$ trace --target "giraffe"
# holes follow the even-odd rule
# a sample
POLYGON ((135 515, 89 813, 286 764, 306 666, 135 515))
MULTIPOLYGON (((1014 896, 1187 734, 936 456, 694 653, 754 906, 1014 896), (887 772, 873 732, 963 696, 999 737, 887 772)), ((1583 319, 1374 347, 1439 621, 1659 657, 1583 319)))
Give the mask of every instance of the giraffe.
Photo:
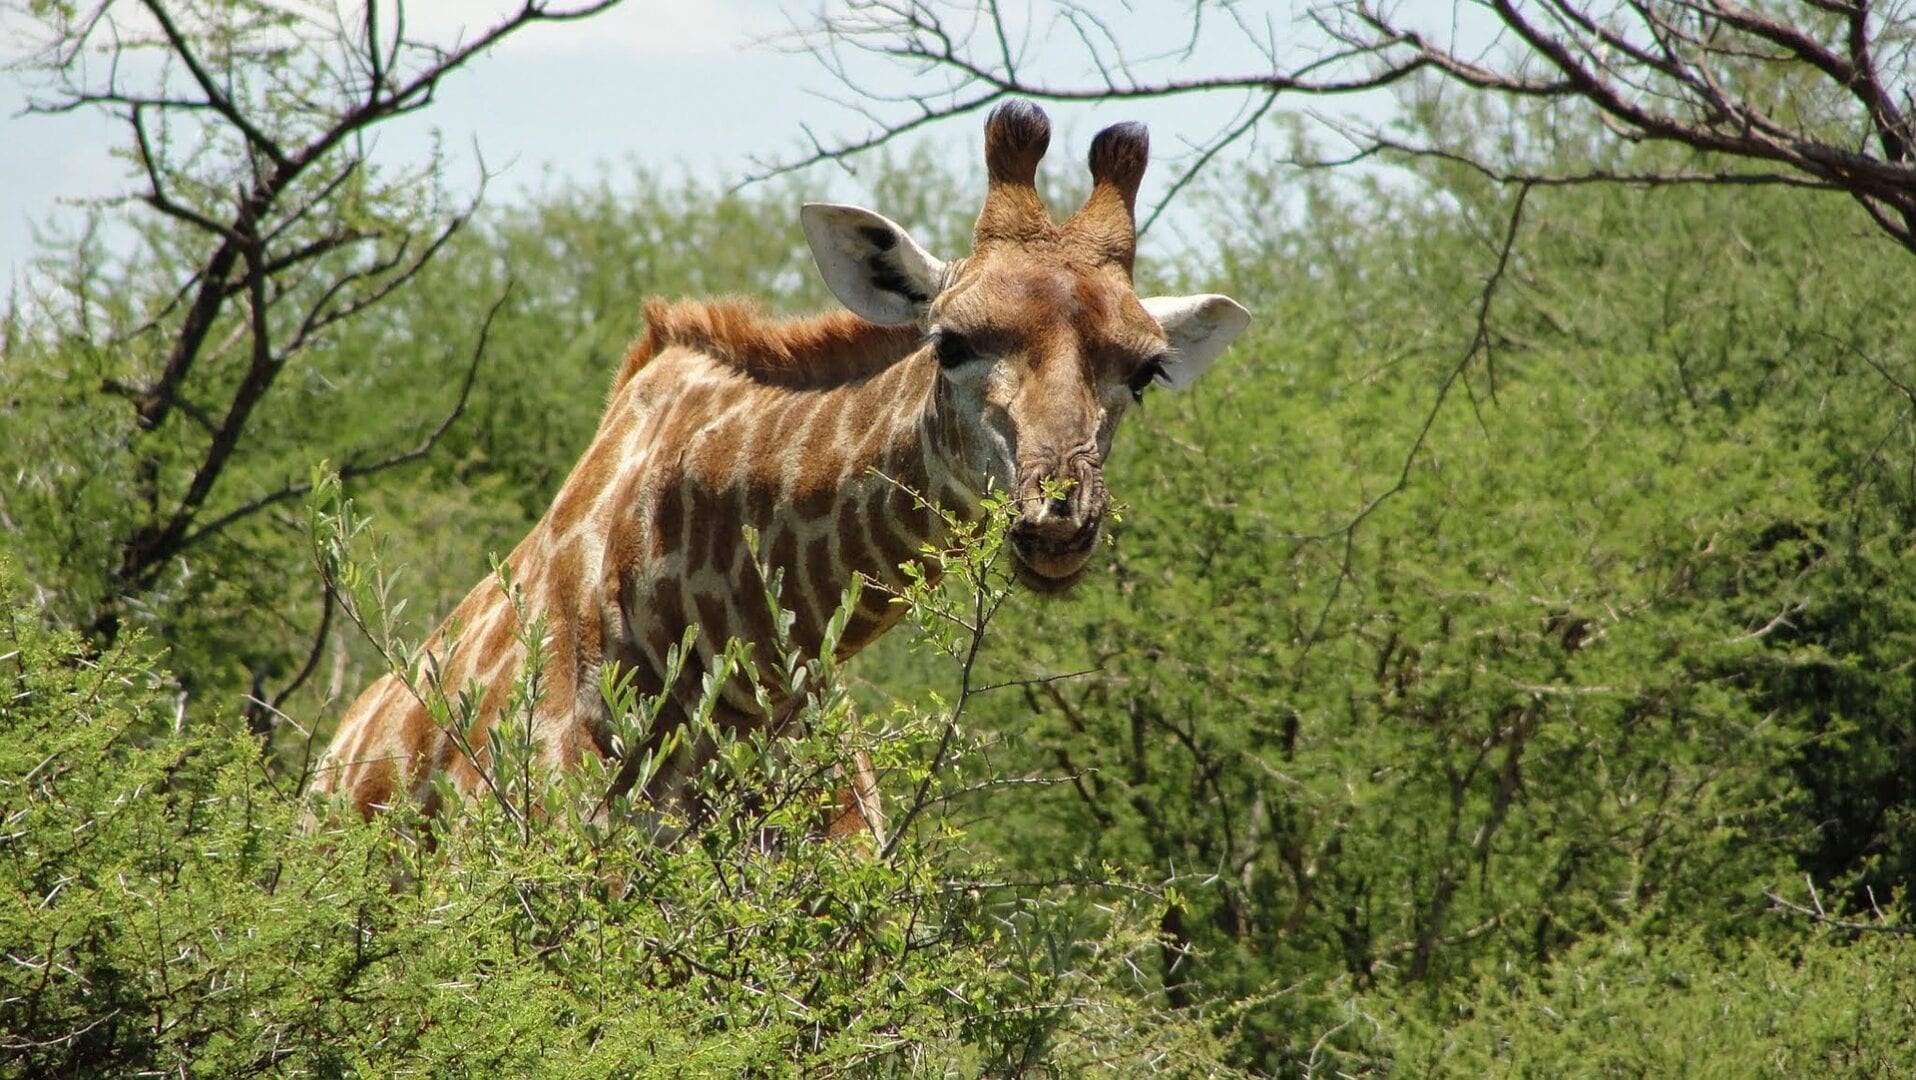
MULTIPOLYGON (((844 588, 859 574, 870 581, 836 645, 841 658, 863 649, 902 617, 886 594, 907 584, 903 565, 946 538, 942 510, 975 521, 988 491, 1008 492, 1016 509, 1008 534, 1015 579, 1037 593, 1063 592, 1085 576, 1110 502, 1102 474, 1119 420, 1151 383, 1187 388, 1249 323, 1249 312, 1224 295, 1139 298, 1134 291, 1135 201, 1149 151, 1144 125, 1124 122, 1101 131, 1090 145, 1091 194, 1062 224, 1047 213, 1034 184, 1051 125, 1037 105, 1013 100, 994 108, 984 125, 988 185, 969 256, 941 262, 892 220, 860 207, 815 202, 801 208, 801 227, 827 287, 850 310, 776 321, 745 300, 647 302, 645 332, 625 354, 596 434, 544 516, 505 561, 529 611, 544 616, 550 661, 531 723, 539 767, 556 769, 614 751, 601 679, 608 666, 666 702, 659 724, 684 724, 729 637, 770 649, 775 634, 742 527, 758 530, 762 564, 782 571, 793 644, 814 658, 844 588), (697 635, 675 684, 666 686, 667 652, 690 627, 697 635)), ((409 798, 434 812, 438 776, 464 795, 480 790, 481 772, 399 677, 389 674, 369 687, 344 715, 313 784, 367 814, 409 798)), ((445 688, 475 687, 478 715, 468 737, 478 755, 524 660, 515 607, 494 578, 475 587, 420 649, 445 688)), ((859 758, 829 833, 882 835, 883 820, 868 762, 859 758)), ((779 729, 796 703, 775 700, 771 716, 736 679, 722 686, 715 720, 733 730, 779 729)), ((685 743, 638 795, 665 806, 711 752, 685 743)))

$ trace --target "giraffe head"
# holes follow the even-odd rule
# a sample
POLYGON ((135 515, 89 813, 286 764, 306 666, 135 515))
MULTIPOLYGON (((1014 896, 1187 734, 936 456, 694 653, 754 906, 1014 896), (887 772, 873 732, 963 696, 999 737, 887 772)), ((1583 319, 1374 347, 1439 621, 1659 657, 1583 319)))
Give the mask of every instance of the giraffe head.
POLYGON ((852 311, 878 324, 918 324, 938 364, 942 402, 955 410, 957 463, 977 492, 993 486, 1010 494, 1018 507, 1010 535, 1020 581, 1040 591, 1062 591, 1084 576, 1109 504, 1102 473, 1117 423, 1154 381, 1178 390, 1190 385, 1249 322, 1248 311, 1224 295, 1138 298, 1131 279, 1136 246, 1135 201, 1147 160, 1147 130, 1135 122, 1111 126, 1095 136, 1088 156, 1093 188, 1083 205, 1061 223, 1053 222, 1035 188, 1036 168, 1049 143, 1049 120, 1030 102, 1012 101, 995 108, 985 123, 985 151, 989 185, 969 255, 947 263, 928 253, 897 224, 867 209, 833 204, 808 204, 802 211, 803 228, 828 286, 852 311))

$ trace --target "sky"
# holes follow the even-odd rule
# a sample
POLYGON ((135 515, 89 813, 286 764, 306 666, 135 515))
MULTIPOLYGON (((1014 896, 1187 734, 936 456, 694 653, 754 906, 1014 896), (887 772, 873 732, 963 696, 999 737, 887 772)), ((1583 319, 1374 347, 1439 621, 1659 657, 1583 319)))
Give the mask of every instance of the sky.
MULTIPOLYGON (((511 201, 568 178, 590 179, 635 162, 656 171, 729 186, 749 178, 765 160, 789 160, 803 154, 808 129, 822 137, 862 134, 869 123, 840 103, 847 93, 815 57, 791 48, 791 27, 810 20, 820 0, 626 0, 622 5, 587 21, 530 27, 448 79, 427 111, 383 128, 373 156, 394 163, 420 159, 436 134, 451 153, 454 189, 469 189, 477 180, 475 145, 492 173, 488 201, 511 201)), ((21 70, 0 70, 0 276, 17 281, 34 251, 36 225, 80 220, 73 200, 136 191, 136 182, 110 151, 128 140, 125 122, 90 113, 25 114, 32 87, 21 70)), ((1231 124, 1242 101, 1233 95, 1195 95, 1167 101, 1104 105, 1047 105, 1055 124, 1052 157, 1079 161, 1092 132, 1117 120, 1143 119, 1152 125, 1155 160, 1190 155, 1189 144, 1231 124)), ((1160 62, 1158 72, 1259 70, 1262 65, 1246 34, 1292 35, 1291 9, 1279 3, 1236 5, 1250 14, 1236 24, 1212 21, 1192 56, 1160 62)), ((1140 2, 1112 8, 1111 27, 1137 56, 1183 44, 1188 36, 1188 2, 1140 2)), ((409 27, 419 36, 447 41, 472 33, 515 5, 508 0, 413 0, 407 6, 409 27)), ((1082 51, 1049 24, 1018 44, 1032 59, 1029 69, 1059 81, 1083 79, 1088 69, 1082 51)), ((981 116, 928 128, 918 139, 956 162, 979 154, 981 116)), ((802 182, 825 197, 855 199, 857 182, 826 164, 809 170, 802 182)), ((18 59, 26 38, 15 15, 0 15, 0 62, 18 59)), ((1148 178, 1142 201, 1152 203, 1174 171, 1159 165, 1148 178)), ((899 69, 874 68, 871 85, 883 92, 903 85, 899 69)))

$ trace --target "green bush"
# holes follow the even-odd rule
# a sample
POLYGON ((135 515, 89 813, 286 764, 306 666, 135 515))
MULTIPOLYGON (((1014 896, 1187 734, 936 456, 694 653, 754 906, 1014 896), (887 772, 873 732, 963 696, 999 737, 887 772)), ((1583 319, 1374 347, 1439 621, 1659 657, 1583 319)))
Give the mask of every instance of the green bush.
MULTIPOLYGON (((1883 927, 1916 914, 1916 580, 1909 554, 1916 527, 1916 314, 1895 289, 1910 265, 1840 201, 1753 190, 1532 189, 1504 261, 1514 197, 1474 174, 1431 163, 1364 183, 1262 167, 1191 189, 1215 207, 1215 245, 1143 292, 1220 288, 1256 311, 1254 331, 1189 395, 1153 392, 1127 421, 1107 477, 1126 509, 1100 567, 1068 601, 1007 600, 967 683, 939 623, 890 637, 846 672, 818 670, 811 734, 793 746, 739 745, 704 782, 728 821, 663 844, 586 812, 597 776, 531 777, 496 758, 499 791, 432 825, 395 816, 304 831, 297 785, 344 703, 405 651, 350 630, 291 496, 197 544, 124 609, 128 637, 103 650, 61 629, 89 625, 146 498, 125 399, 94 391, 157 362, 135 329, 172 295, 177 239, 155 229, 131 258, 75 252, 72 296, 27 297, 9 309, 0 448, 0 671, 1 1073, 243 1072, 1182 1073, 1485 1075, 1897 1073, 1911 1067, 1907 936, 1775 915, 1766 895, 1806 879, 1833 911, 1883 927), (890 858, 768 838, 808 830, 816 791, 854 736, 886 754, 887 798, 929 807, 890 858), (250 714, 239 696, 263 682, 286 715, 250 714)), ((504 294, 465 411, 424 460, 346 483, 390 540, 384 571, 352 578, 353 534, 327 569, 371 623, 414 638, 524 532, 587 440, 643 295, 745 291, 782 310, 819 305, 785 194, 729 195, 633 173, 481 216, 408 288, 311 344, 259 408, 208 517, 305 482, 315 461, 365 462, 416 444, 446 416, 491 307, 504 294)), ((875 205, 953 246, 974 191, 923 161, 879 172, 875 205)), ((778 658, 755 657, 762 679, 794 677, 778 658)), ((165 471, 170 443, 141 437, 165 471)))
MULTIPOLYGON (((693 787, 706 821, 689 831, 665 809, 601 802, 609 774, 601 762, 555 778, 527 771, 532 748, 509 716, 490 740, 487 791, 429 822, 399 811, 368 822, 325 811, 301 829, 302 802, 275 786, 244 727, 197 718, 130 641, 94 657, 73 635, 46 630, 3 563, 5 704, 0 714, 0 809, 7 824, 0 939, 15 943, 0 991, 0 1071, 21 1075, 127 1075, 146 1072, 426 1075, 575 1074, 741 1075, 1078 1073, 1092 1066, 1178 1075, 1215 1075, 1220 1066, 1210 1013, 1166 1010, 1134 958, 1153 948, 1164 899, 1120 881, 1044 887, 1005 881, 933 807, 885 851, 813 839, 830 778, 852 746, 867 746, 905 808, 961 778, 937 759, 954 711, 901 710, 867 731, 831 663, 729 653, 753 678, 808 688, 797 740, 730 736, 705 722, 720 751, 693 787)), ((658 705, 611 686, 625 744, 640 746, 658 705)), ((344 503, 321 526, 346 525, 334 555, 347 560, 359 535, 344 503)), ((1001 596, 1005 586, 978 556, 969 583, 1001 596)), ((471 722, 440 698, 447 724, 471 722)))
POLYGON ((1440 1002, 1374 1003, 1378 1045, 1401 1072, 1413 1075, 1575 1077, 1674 1075, 1709 1077, 1873 1077, 1902 1075, 1916 1059, 1916 1004, 1906 976, 1913 957, 1908 937, 1839 931, 1759 933, 1730 945, 1697 931, 1624 927, 1579 945, 1540 973, 1485 979, 1440 1002))

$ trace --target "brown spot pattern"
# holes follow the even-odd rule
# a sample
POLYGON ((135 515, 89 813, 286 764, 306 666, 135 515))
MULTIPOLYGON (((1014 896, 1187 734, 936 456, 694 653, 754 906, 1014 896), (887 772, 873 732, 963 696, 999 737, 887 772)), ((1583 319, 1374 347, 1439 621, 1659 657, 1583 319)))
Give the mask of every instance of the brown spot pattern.
MULTIPOLYGON (((904 582, 895 565, 942 538, 942 521, 914 495, 969 514, 987 440, 937 369, 916 326, 878 327, 844 311, 802 319, 774 319, 749 301, 646 302, 646 329, 621 360, 596 434, 543 518, 509 558, 532 615, 545 617, 553 664, 532 719, 543 767, 560 767, 588 749, 608 750, 596 678, 606 662, 632 670, 641 691, 671 694, 660 724, 680 724, 698 695, 701 674, 729 634, 771 644, 761 575, 747 563, 739 527, 749 521, 762 531, 763 555, 785 574, 782 604, 796 613, 795 645, 814 651, 845 586, 856 572, 892 588, 904 582), (665 655, 690 624, 703 640, 675 686, 664 686, 665 655), (964 482, 949 473, 956 462, 970 462, 964 482)), ((1028 102, 994 108, 985 128, 989 189, 970 256, 952 265, 953 280, 931 309, 1030 369, 1033 424, 1067 431, 1095 401, 1086 387, 1161 345, 1162 334, 1130 289, 1135 196, 1149 152, 1142 129, 1121 125, 1098 135, 1091 152, 1092 194, 1061 227, 1053 223, 1035 189, 1036 171, 1049 143, 1050 121, 1028 102)), ((398 679, 376 680, 345 713, 314 787, 346 796, 361 813, 421 794, 435 771, 468 793, 481 786, 478 771, 398 679)), ((423 662, 449 691, 471 694, 473 746, 484 748, 520 670, 518 623, 506 596, 489 576, 474 587, 424 646, 423 662), (464 629, 462 643, 447 640, 453 621, 464 629)), ((883 588, 867 586, 840 647, 854 652, 897 622, 900 611, 883 588)), ((856 815, 881 828, 869 762, 858 763, 855 806, 841 797, 831 832, 856 815)), ((647 789, 669 798, 712 749, 689 747, 647 789)), ((783 716, 757 716, 740 690, 722 712, 728 725, 783 723, 783 716)), ((1018 455, 1024 457, 1025 418, 1018 418, 1018 455)))

